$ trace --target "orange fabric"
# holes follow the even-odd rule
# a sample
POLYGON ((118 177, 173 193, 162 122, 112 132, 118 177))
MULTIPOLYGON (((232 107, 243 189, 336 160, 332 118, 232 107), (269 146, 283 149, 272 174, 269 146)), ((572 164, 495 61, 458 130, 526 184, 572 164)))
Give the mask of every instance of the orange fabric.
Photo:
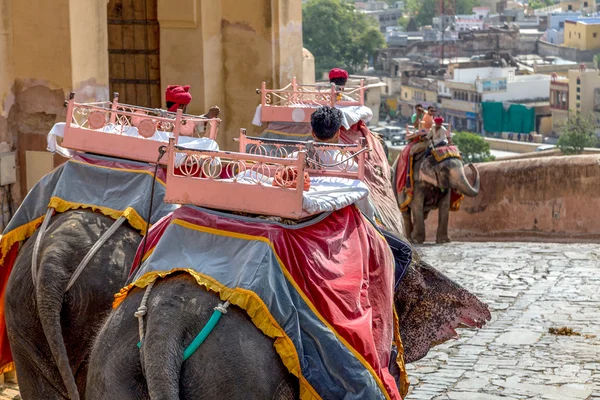
POLYGON ((429 131, 433 125, 434 123, 433 117, 428 113, 427 113, 422 117, 421 122, 421 128, 426 130, 429 131))

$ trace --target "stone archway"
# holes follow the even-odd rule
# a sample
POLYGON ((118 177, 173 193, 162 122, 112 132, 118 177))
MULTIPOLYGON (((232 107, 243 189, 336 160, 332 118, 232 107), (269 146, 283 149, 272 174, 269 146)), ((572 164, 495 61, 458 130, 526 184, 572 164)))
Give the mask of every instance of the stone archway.
POLYGON ((162 99, 160 79, 160 29, 158 19, 157 0, 109 0, 107 8, 109 71, 110 92, 118 92, 120 101, 125 103, 154 108, 160 108, 162 99))

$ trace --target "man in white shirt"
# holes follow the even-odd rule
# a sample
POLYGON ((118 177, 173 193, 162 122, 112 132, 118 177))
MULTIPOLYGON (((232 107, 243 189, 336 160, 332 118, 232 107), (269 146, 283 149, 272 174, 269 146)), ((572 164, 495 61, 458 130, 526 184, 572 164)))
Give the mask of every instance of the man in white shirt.
POLYGON ((432 143, 432 148, 443 144, 451 144, 451 137, 450 133, 443 125, 444 119, 441 117, 436 117, 434 120, 434 124, 431 128, 425 138, 432 143))

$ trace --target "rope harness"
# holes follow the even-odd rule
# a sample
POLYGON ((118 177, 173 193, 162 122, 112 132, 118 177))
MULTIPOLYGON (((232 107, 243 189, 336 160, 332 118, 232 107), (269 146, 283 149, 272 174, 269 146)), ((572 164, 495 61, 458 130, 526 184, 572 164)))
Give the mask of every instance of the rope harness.
MULTIPOLYGON (((213 313, 208 321, 201 331, 184 351, 183 362, 190 358, 206 339, 216 326, 222 315, 226 314, 229 306, 231 302, 228 301, 218 304, 214 309, 213 313)), ((144 318, 148 312, 147 305, 150 293, 156 281, 156 280, 150 283, 146 288, 140 305, 134 314, 138 321, 139 336, 140 340, 137 345, 141 353, 141 347, 144 342, 145 336, 144 318)))

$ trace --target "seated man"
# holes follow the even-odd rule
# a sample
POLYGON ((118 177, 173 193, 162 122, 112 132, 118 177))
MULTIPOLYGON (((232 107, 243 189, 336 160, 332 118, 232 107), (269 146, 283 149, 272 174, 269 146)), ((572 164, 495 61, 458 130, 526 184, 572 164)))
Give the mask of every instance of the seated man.
POLYGON ((434 119, 436 110, 434 106, 429 106, 426 113, 423 116, 420 123, 420 129, 425 130, 426 132, 430 130, 432 127, 434 123, 434 119))
POLYGON ((431 143, 432 147, 437 147, 441 145, 446 145, 451 144, 451 138, 450 134, 447 129, 443 125, 444 119, 441 117, 436 117, 434 120, 435 125, 431 127, 426 137, 427 140, 431 143))
MULTIPOLYGON (((168 111, 175 112, 179 109, 183 109, 183 113, 186 113, 187 107, 192 100, 192 96, 189 92, 190 86, 188 85, 183 86, 175 85, 169 85, 165 92, 166 103, 168 111)), ((219 106, 215 106, 211 107, 208 112, 199 117, 210 119, 219 117, 220 111, 219 106)), ((201 136, 200 133, 204 132, 207 124, 199 124, 195 126, 194 132, 197 136, 201 136)))
MULTIPOLYGON (((326 106, 321 106, 311 116, 312 136, 316 142, 339 144, 340 130, 342 126, 342 113, 339 109, 326 106)), ((317 150, 315 156, 318 162, 331 165, 336 164, 349 158, 338 150, 317 150)), ((367 196, 356 203, 357 207, 369 218, 373 218, 375 213, 375 209, 367 196)), ((356 172, 358 169, 358 165, 353 158, 339 166, 349 172, 356 172)), ((298 152, 293 152, 288 157, 297 157, 298 152)))

